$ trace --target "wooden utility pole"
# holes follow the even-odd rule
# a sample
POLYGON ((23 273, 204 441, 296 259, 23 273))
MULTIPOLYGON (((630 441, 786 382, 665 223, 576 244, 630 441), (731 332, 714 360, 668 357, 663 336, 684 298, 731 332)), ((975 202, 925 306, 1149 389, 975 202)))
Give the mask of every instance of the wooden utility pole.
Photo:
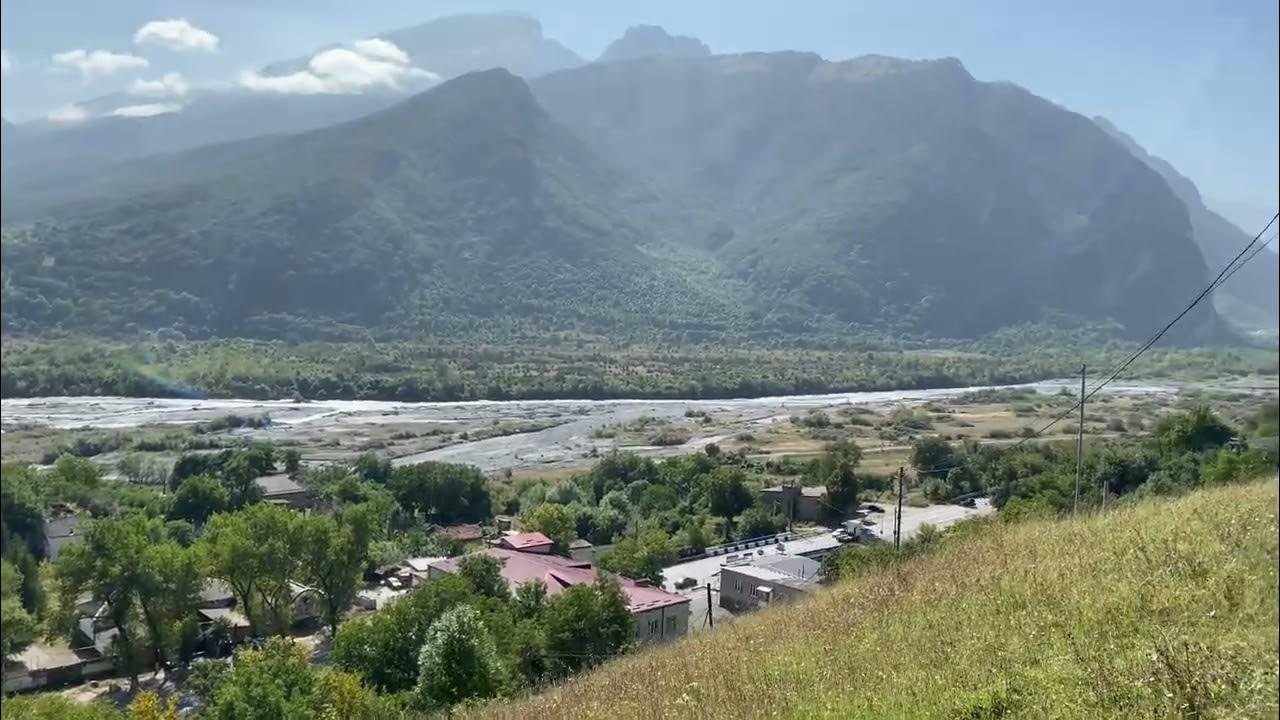
POLYGON ((1077 466, 1073 509, 1073 513, 1078 511, 1082 473, 1083 451, 1083 440, 1085 416, 1085 404, 1086 366, 1082 364, 1081 371, 1079 413, 1079 419, 1077 433, 1077 466))
POLYGON ((905 470, 900 466, 898 474, 898 487, 897 500, 895 514, 894 541, 895 550, 900 549, 901 537, 901 532, 902 512, 905 478, 905 470))

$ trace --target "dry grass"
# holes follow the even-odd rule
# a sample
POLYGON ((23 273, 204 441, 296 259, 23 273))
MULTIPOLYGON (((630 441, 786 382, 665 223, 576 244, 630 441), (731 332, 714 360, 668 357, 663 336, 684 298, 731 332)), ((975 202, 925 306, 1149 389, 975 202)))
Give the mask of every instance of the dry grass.
POLYGON ((532 718, 715 717, 995 718, 1276 717, 1278 709, 1277 483, 1273 481, 1196 493, 1183 499, 1141 502, 1098 517, 992 526, 919 559, 832 588, 801 604, 766 611, 660 649, 627 657, 543 695, 478 710, 479 716, 532 718))

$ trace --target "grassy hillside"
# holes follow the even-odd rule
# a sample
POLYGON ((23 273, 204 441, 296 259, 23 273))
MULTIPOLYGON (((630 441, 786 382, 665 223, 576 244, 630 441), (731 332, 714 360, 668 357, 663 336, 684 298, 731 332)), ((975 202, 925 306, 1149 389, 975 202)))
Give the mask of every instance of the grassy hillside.
POLYGON ((950 718, 1045 717, 1274 717, 1277 712, 1277 655, 1277 483, 1272 481, 1201 492, 1181 499, 1141 502, 1100 517, 990 527, 895 568, 842 584, 802 604, 756 614, 726 628, 619 661, 562 688, 517 704, 492 706, 476 714, 491 717, 927 717, 950 718))

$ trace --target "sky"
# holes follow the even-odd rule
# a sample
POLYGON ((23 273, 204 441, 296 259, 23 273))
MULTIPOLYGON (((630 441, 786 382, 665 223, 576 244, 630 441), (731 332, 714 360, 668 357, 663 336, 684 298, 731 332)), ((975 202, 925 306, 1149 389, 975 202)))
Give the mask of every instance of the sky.
POLYGON ((5 49, 1 104, 5 118, 18 121, 41 117, 73 103, 175 73, 189 86, 232 81, 239 73, 279 60, 309 54, 321 46, 360 39, 441 16, 467 12, 518 12, 539 18, 546 34, 591 60, 630 25, 647 22, 702 39, 716 52, 811 50, 833 60, 873 53, 913 58, 958 57, 979 80, 1009 80, 1078 113, 1104 116, 1195 181, 1210 203, 1248 229, 1261 226, 1277 206, 1280 193, 1279 4, 1272 0, 1211 1, 1207 0, 1083 0, 1055 3, 1015 0, 788 0, 527 0, 475 1, 225 0, 7 0, 0 8, 0 45, 5 49))

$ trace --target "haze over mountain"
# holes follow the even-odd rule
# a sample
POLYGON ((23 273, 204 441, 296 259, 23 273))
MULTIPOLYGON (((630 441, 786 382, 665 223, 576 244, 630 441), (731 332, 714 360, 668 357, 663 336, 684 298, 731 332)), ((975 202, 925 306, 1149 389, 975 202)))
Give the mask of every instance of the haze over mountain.
MULTIPOLYGON (((955 59, 919 62, 872 56, 834 64, 805 53, 756 53, 698 58, 660 57, 586 65, 526 83, 503 71, 468 75, 363 119, 294 136, 268 137, 125 165, 58 187, 5 187, 4 324, 6 331, 43 332, 56 327, 112 333, 172 326, 190 335, 350 336, 365 328, 384 335, 463 335, 506 328, 688 337, 795 337, 875 331, 960 338, 1066 315, 1092 322, 1115 322, 1126 337, 1144 336, 1208 276, 1184 206, 1159 176, 1088 120, 1011 85, 976 82, 955 59)), ((1219 338, 1217 315, 1206 307, 1178 328, 1183 339, 1219 338)))
MULTIPOLYGON (((1256 231, 1246 232, 1206 206, 1195 184, 1162 159, 1151 155, 1135 141, 1104 118, 1096 117, 1094 122, 1119 141, 1137 157, 1158 172, 1187 207, 1192 225, 1193 236, 1214 273, 1227 265, 1248 243, 1256 231)), ((1273 258, 1263 255, 1243 266, 1214 296, 1215 305, 1226 315, 1247 329, 1276 329, 1280 311, 1277 307, 1277 288, 1280 284, 1280 268, 1273 258)), ((1266 219, 1260 215, 1256 221, 1261 222, 1266 219)))
POLYGON ((601 55, 600 60, 604 62, 657 56, 674 57, 704 57, 712 54, 706 44, 696 38, 684 36, 672 36, 663 28, 652 25, 637 25, 628 28, 622 37, 610 44, 601 55))

